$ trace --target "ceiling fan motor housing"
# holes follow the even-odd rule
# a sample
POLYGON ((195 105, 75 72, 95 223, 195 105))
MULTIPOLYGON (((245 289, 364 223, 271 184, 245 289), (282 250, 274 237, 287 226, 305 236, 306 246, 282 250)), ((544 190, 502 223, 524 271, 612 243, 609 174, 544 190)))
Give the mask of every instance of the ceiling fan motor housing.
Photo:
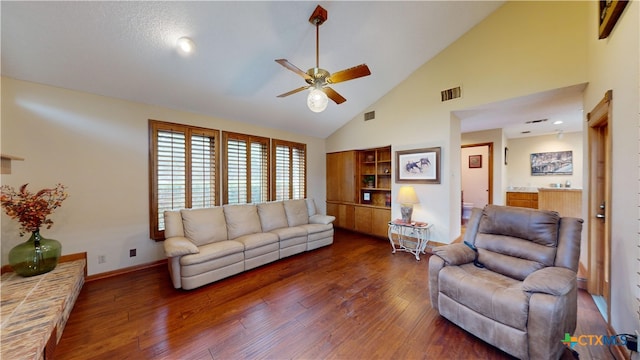
POLYGON ((312 68, 307 71, 307 74, 312 78, 304 80, 309 84, 311 85, 318 84, 324 85, 326 84, 326 80, 330 75, 330 74, 327 70, 319 68, 315 67, 317 68, 312 68))

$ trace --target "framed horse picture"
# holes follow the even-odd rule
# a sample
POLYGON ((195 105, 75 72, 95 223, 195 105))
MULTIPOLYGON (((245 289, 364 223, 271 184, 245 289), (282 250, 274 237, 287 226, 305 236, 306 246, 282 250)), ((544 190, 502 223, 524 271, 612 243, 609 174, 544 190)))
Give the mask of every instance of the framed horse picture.
POLYGON ((434 147, 432 148, 426 148, 410 150, 396 151, 396 183, 416 183, 441 184, 440 175, 440 161, 441 147, 434 147))

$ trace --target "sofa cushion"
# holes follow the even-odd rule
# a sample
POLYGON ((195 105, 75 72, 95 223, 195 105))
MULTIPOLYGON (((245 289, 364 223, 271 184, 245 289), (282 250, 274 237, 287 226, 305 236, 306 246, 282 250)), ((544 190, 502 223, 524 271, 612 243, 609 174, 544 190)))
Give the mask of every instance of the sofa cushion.
POLYGON ((527 327, 529 294, 523 290, 521 282, 489 270, 477 268, 472 263, 458 266, 445 266, 440 272, 438 286, 439 292, 454 300, 458 304, 499 322, 524 331, 527 327))
POLYGON ((286 216, 284 207, 282 201, 275 201, 277 202, 261 203, 257 205, 258 214, 261 222, 262 231, 268 232, 274 229, 283 228, 288 226, 287 218, 286 216))
POLYGON ((227 240, 227 231, 224 212, 222 208, 217 207, 212 208, 194 209, 184 209, 180 210, 183 224, 185 237, 189 238, 195 244, 199 246, 214 242, 227 240))
POLYGON ((285 200, 283 203, 285 210, 289 227, 292 227, 307 224, 309 223, 309 218, 307 204, 305 199, 298 199, 296 200, 285 200))
POLYGON ((307 198, 306 201, 306 203, 308 211, 308 216, 310 217, 314 215, 316 215, 316 209, 315 202, 313 198, 307 198))
POLYGON ((226 220, 227 230, 227 234, 229 241, 245 235, 257 233, 262 231, 259 217, 256 206, 252 204, 244 204, 240 205, 226 205, 223 207, 226 220))
POLYGON ((183 220, 180 211, 176 210, 174 211, 166 211, 163 213, 164 219, 165 228, 164 232, 165 238, 178 237, 184 237, 183 220))
POLYGON ((306 224, 299 226, 304 229, 306 230, 309 235, 320 233, 331 230, 333 230, 333 226, 330 222, 329 224, 306 224))
POLYGON ((253 234, 244 235, 235 239, 235 241, 242 243, 244 247, 245 252, 260 247, 275 243, 279 240, 277 235, 273 233, 257 233, 253 234))
POLYGON ((283 227, 285 228, 274 229, 269 232, 273 233, 277 235, 280 241, 286 240, 292 238, 300 237, 304 237, 306 242, 307 230, 302 227, 283 227))
POLYGON ((199 253, 182 256, 180 259, 180 265, 187 266, 210 261, 216 259, 228 257, 234 254, 244 252, 244 247, 242 243, 235 241, 220 241, 208 244, 199 247, 199 253))

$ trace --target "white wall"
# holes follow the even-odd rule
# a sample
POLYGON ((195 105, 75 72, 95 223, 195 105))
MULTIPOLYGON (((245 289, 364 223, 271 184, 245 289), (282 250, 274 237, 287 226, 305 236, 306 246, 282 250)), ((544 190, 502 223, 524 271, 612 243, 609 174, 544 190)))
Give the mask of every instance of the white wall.
MULTIPOLYGON (((420 68, 408 78, 365 111, 376 110, 376 120, 364 122, 361 113, 327 139, 327 151, 334 151, 372 147, 391 144, 393 151, 410 148, 438 146, 442 147, 442 183, 438 185, 430 184, 415 187, 421 202, 425 200, 424 216, 427 221, 434 223, 433 240, 447 244, 460 235, 460 125, 454 111, 539 92, 579 84, 586 82, 586 23, 593 23, 587 19, 587 5, 583 2, 508 2, 446 49, 420 68), (463 98, 441 103, 440 91, 462 84, 463 98)), ((398 204, 392 203, 392 217, 398 217, 400 212, 398 204)), ((395 183, 392 187, 392 197, 396 194, 399 187, 395 183)), ((503 149, 503 143, 496 145, 496 150, 503 149)), ((502 187, 502 175, 497 186, 502 187)))
MULTIPOLYGON (((42 231, 43 236, 61 240, 64 254, 87 252, 89 275, 152 262, 164 258, 163 243, 149 240, 149 162, 148 118, 300 142, 307 144, 308 178, 308 196, 318 199, 316 203, 321 212, 325 212, 325 139, 314 138, 227 120, 63 89, 6 78, 2 78, 1 138, 2 153, 23 157, 25 161, 12 161, 12 175, 1 175, 2 184, 18 186, 28 182, 31 190, 52 186, 59 182, 68 186, 69 197, 52 216, 55 223, 51 229, 42 231), (108 261, 103 264, 96 263, 98 255, 105 255, 108 261), (137 256, 132 258, 128 256, 130 248, 137 248, 137 256)), ((6 265, 8 251, 15 245, 27 239, 18 237, 18 224, 3 213, 1 237, 2 263, 6 265)))
MULTIPOLYGON (((640 6, 638 1, 630 1, 614 29, 606 39, 598 40, 596 21, 589 22, 586 31, 589 39, 587 59, 589 84, 585 90, 584 99, 585 115, 594 108, 608 90, 613 90, 612 117, 609 121, 609 130, 612 137, 612 191, 610 224, 611 230, 611 298, 612 304, 610 321, 614 329, 619 333, 631 333, 640 328, 637 297, 639 293, 637 282, 631 281, 633 274, 638 274, 637 261, 640 243, 638 238, 639 198, 637 194, 639 175, 636 165, 637 161, 640 113, 640 56, 639 52, 640 34, 640 6)), ((589 20, 598 18, 598 2, 589 2, 589 20)), ((586 212, 588 188, 588 174, 584 174, 583 181, 585 188, 583 202, 586 212)), ((585 121, 584 133, 586 146, 587 126, 585 121)), ((585 219, 585 227, 589 226, 589 219, 585 219)))
POLYGON ((569 133, 564 133, 561 139, 554 135, 537 136, 522 138, 509 139, 507 145, 509 150, 508 161, 508 165, 506 166, 507 178, 506 188, 511 186, 516 187, 550 187, 550 183, 560 183, 564 185, 568 179, 571 183, 571 187, 581 189, 583 182, 583 132, 573 132, 569 133), (554 152, 557 151, 572 151, 573 161, 573 175, 555 175, 533 176, 531 174, 530 154, 534 153, 549 152, 554 152))

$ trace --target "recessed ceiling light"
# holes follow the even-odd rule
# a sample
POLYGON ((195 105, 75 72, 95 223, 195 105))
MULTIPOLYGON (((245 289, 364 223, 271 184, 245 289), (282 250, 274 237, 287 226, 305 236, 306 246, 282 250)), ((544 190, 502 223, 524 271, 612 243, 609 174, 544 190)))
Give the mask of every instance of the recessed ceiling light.
POLYGON ((176 45, 179 52, 184 54, 188 54, 192 53, 195 49, 195 43, 190 38, 186 37, 182 37, 177 40, 176 45))
POLYGON ((561 120, 557 120, 553 122, 553 125, 558 125, 563 123, 563 121, 561 120))

